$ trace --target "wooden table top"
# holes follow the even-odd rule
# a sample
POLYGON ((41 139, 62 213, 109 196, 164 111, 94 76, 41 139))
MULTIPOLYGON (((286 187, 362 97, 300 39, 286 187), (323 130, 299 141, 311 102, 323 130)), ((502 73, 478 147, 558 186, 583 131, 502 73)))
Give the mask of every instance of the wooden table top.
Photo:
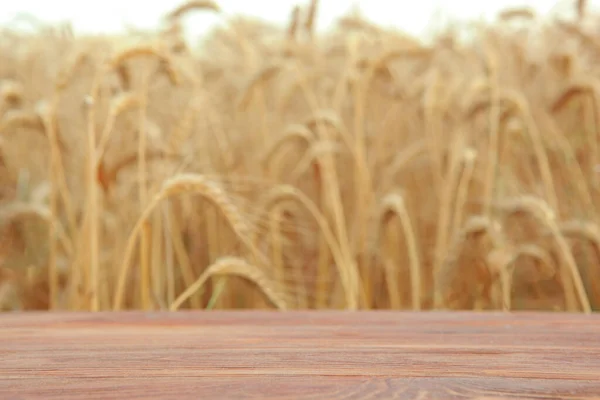
POLYGON ((485 399, 516 398, 547 399, 600 399, 600 315, 544 313, 386 312, 346 312, 324 311, 313 312, 225 311, 199 312, 184 311, 173 313, 120 312, 116 313, 0 313, 0 399, 316 399, 485 399))

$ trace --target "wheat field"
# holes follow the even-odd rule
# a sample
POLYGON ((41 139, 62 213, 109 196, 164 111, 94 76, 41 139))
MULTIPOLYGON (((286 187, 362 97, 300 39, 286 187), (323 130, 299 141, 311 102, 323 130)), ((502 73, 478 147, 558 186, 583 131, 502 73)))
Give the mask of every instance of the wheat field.
POLYGON ((196 43, 186 40, 183 17, 189 13, 220 13, 218 3, 194 0, 166 14, 161 30, 112 36, 77 36, 66 26, 41 26, 28 35, 3 27, 0 37, 0 302, 1 310, 152 310, 253 308, 274 309, 541 310, 591 312, 600 308, 600 151, 600 32, 593 30, 599 16, 587 13, 585 1, 574 2, 575 18, 542 20, 527 8, 504 10, 494 22, 454 25, 427 42, 373 24, 352 12, 326 33, 314 32, 318 1, 309 1, 290 11, 288 26, 282 28, 249 18, 230 17, 196 43))

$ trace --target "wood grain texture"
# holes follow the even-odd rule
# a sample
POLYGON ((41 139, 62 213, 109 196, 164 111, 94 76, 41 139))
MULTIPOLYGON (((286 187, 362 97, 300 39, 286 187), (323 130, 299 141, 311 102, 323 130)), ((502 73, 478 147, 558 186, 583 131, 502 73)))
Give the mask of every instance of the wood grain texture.
POLYGON ((500 313, 434 312, 412 313, 379 311, 373 312, 293 312, 283 313, 263 311, 183 312, 173 313, 44 313, 0 314, 0 399, 368 399, 600 399, 600 315, 545 313, 500 313))

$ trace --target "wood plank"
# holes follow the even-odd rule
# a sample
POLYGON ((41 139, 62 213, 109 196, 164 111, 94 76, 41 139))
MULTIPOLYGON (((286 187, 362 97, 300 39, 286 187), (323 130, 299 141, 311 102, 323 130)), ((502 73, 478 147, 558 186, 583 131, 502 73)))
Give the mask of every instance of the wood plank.
POLYGON ((390 312, 338 312, 334 311, 300 312, 241 311, 153 313, 131 312, 113 313, 0 313, 0 399, 251 399, 489 399, 496 398, 567 399, 600 399, 600 315, 552 313, 390 312))

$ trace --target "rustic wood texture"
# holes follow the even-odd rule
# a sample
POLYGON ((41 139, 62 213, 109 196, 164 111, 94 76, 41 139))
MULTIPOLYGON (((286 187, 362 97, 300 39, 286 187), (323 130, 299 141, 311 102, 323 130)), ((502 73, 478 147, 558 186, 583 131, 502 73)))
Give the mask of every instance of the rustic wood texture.
POLYGON ((305 399, 479 399, 520 398, 543 399, 600 399, 600 315, 544 313, 461 313, 329 312, 190 312, 171 313, 44 313, 0 314, 0 399, 305 399))

